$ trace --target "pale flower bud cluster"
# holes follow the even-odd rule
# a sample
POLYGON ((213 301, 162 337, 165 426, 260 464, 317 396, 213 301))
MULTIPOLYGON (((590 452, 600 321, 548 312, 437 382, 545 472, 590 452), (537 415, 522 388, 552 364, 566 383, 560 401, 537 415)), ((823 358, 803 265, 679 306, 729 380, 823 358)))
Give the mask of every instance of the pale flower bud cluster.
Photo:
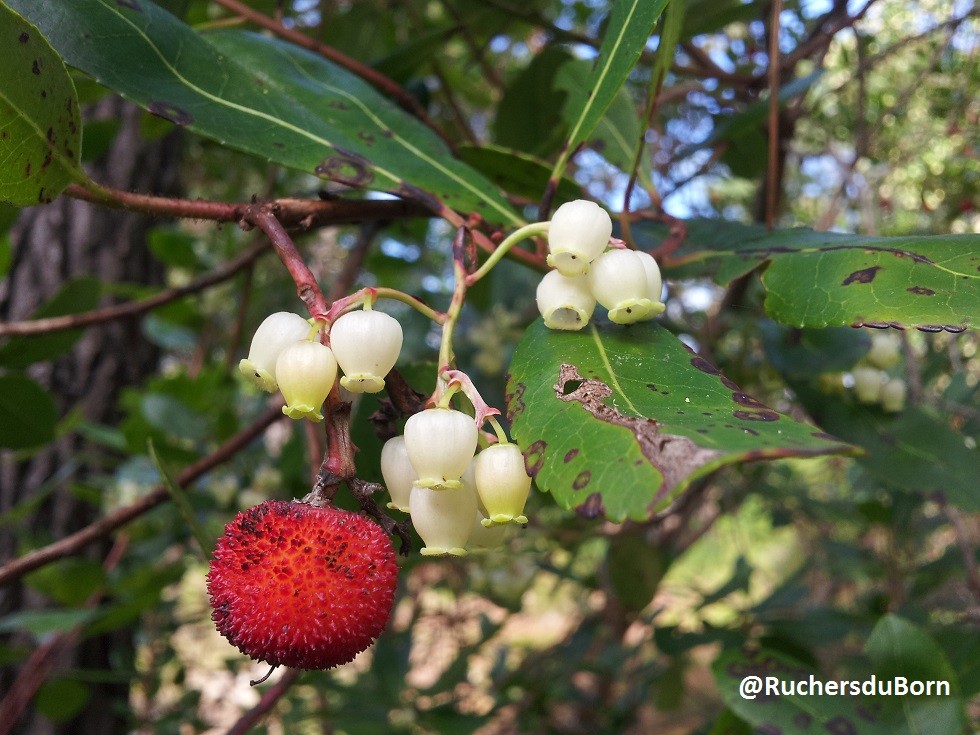
POLYGON ((503 542, 506 524, 527 524, 524 508, 530 492, 531 480, 526 471, 523 456, 516 444, 500 443, 476 453, 478 434, 474 418, 450 408, 431 408, 411 416, 406 423, 404 435, 392 438, 383 446, 381 469, 391 497, 388 507, 410 513, 413 525, 424 542, 423 555, 463 555, 470 549, 495 548, 503 542))
POLYGON ((884 411, 894 413, 902 411, 905 404, 907 389, 905 381, 898 377, 889 376, 886 370, 896 366, 900 361, 901 338, 895 333, 875 333, 872 337, 872 346, 860 364, 852 370, 854 396, 862 404, 880 404, 884 411))
POLYGON ((319 328, 300 316, 286 312, 276 312, 264 320, 253 336, 248 357, 240 362, 239 368, 244 376, 263 390, 273 392, 278 389, 285 399, 284 414, 295 419, 305 418, 322 422, 321 408, 336 381, 339 367, 344 373, 340 385, 355 393, 373 393, 384 389, 384 376, 395 366, 402 344, 403 337, 400 323, 389 315, 371 310, 348 312, 338 318, 330 330, 331 347, 321 344, 318 339, 319 328))
POLYGON ((608 310, 610 320, 621 325, 655 318, 666 308, 661 301, 662 281, 659 267, 654 258, 647 253, 619 248, 607 249, 612 231, 612 224, 608 213, 596 204, 585 200, 576 200, 562 205, 553 215, 548 231, 549 253, 547 263, 555 269, 545 275, 537 288, 536 301, 546 326, 552 329, 575 331, 582 329, 590 321, 597 302, 608 310))

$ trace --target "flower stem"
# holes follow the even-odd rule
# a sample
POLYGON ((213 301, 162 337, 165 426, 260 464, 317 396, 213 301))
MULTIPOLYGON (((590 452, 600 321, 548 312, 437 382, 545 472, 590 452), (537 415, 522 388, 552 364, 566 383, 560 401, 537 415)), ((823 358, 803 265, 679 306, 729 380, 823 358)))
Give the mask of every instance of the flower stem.
POLYGON ((524 226, 516 230, 501 242, 479 269, 466 277, 467 286, 471 286, 489 273, 492 268, 518 243, 529 238, 547 234, 550 222, 536 222, 524 226))

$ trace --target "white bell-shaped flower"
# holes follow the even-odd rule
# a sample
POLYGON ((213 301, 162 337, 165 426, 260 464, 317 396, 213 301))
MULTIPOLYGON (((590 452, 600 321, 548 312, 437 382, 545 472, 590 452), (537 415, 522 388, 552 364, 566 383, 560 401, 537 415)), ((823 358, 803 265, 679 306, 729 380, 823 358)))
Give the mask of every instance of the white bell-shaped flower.
POLYGON ((512 523, 527 524, 527 518, 522 514, 530 492, 531 480, 526 471, 523 456, 518 446, 510 443, 492 445, 479 453, 475 460, 475 478, 476 488, 487 518, 484 525, 512 523))
POLYGON ((588 278, 583 275, 568 277, 557 271, 549 271, 538 284, 536 295, 537 305, 547 327, 559 330, 580 330, 588 323, 594 311, 596 301, 589 289, 588 278))
POLYGON ((594 261, 589 271, 588 276, 591 291, 598 302, 608 309, 610 321, 621 324, 630 324, 648 317, 659 303, 659 299, 655 302, 650 299, 647 273, 642 261, 635 251, 624 249, 613 249, 602 254, 594 261))
POLYGON ((556 269, 566 276, 582 275, 588 271, 591 263, 607 247, 612 231, 612 224, 609 214, 596 203, 586 200, 575 200, 561 205, 555 212, 551 219, 548 232, 549 254, 547 259, 548 265, 556 269))
POLYGON ((290 345, 283 350, 276 364, 276 379, 286 403, 282 410, 284 414, 294 419, 308 418, 314 421, 321 421, 323 417, 319 410, 336 380, 337 370, 337 362, 330 348, 316 341, 301 340, 290 345))
POLYGON ((441 490, 454 490, 461 487, 460 479, 474 455, 477 446, 478 432, 473 418, 459 411, 445 408, 431 408, 414 414, 406 421, 404 435, 409 459, 419 478, 415 484, 420 487, 441 490))
POLYGON ((858 400, 863 403, 874 403, 879 401, 881 396, 884 374, 879 369, 864 366, 860 366, 853 369, 852 373, 854 380, 854 392, 858 400))
POLYGON ((403 333, 400 323, 387 313, 371 310, 358 310, 343 315, 337 319, 330 329, 331 348, 344 375, 341 379, 341 386, 354 393, 377 393, 385 386, 384 377, 395 366, 403 341, 403 333))
POLYGON ((904 380, 897 378, 891 378, 881 389, 881 404, 883 409, 888 412, 899 412, 903 410, 905 403, 907 391, 907 387, 904 380))
POLYGON ((409 507, 413 525, 425 544, 420 553, 425 556, 449 554, 458 556, 466 553, 466 546, 472 531, 473 518, 478 512, 476 493, 473 488, 463 484, 458 489, 447 492, 428 487, 421 487, 416 483, 411 492, 409 507))
POLYGON ((643 251, 634 251, 639 258, 643 266, 647 280, 647 295, 652 304, 650 311, 644 319, 652 319, 657 316, 665 310, 665 306, 661 300, 663 288, 662 276, 658 264, 653 256, 643 251))
POLYGON ((311 325, 307 320, 296 314, 288 312, 277 312, 268 316, 260 325, 254 334, 251 343, 248 357, 240 361, 239 370, 244 376, 263 390, 273 393, 277 388, 275 373, 276 362, 281 352, 289 345, 308 336, 311 330, 311 325))
POLYGON ((871 346, 865 358, 868 363, 874 367, 885 370, 897 365, 900 360, 901 337, 893 332, 875 332, 871 338, 871 346))
POLYGON ((492 524, 482 512, 478 510, 473 520, 473 524, 467 546, 470 550, 486 550, 498 548, 503 545, 507 532, 508 524, 492 524))
POLYGON ((382 475, 391 498, 386 507, 404 512, 409 512, 409 500, 413 484, 418 478, 417 474, 410 463, 405 443, 404 436, 396 436, 386 442, 382 448, 380 461, 382 475))

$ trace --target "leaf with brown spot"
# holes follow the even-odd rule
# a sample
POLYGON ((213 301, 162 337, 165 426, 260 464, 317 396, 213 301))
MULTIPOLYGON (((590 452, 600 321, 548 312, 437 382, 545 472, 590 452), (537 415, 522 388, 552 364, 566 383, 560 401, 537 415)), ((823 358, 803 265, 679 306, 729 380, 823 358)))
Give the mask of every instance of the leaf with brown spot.
POLYGON ((539 319, 527 330, 511 362, 507 394, 514 438, 524 451, 527 465, 539 489, 552 493, 560 506, 591 515, 601 511, 609 520, 646 519, 666 506, 694 480, 727 463, 850 452, 852 447, 770 408, 745 393, 702 358, 691 355, 674 335, 653 322, 624 327, 603 323, 577 333, 549 331, 539 319))
POLYGON ((38 29, 0 2, 0 47, 6 51, 0 83, 0 118, 5 133, 0 139, 0 200, 23 206, 49 202, 65 188, 73 178, 80 176, 79 165, 80 138, 78 104, 74 86, 60 58, 38 29))
MULTIPOLYGON (((830 326, 887 325, 954 332, 980 326, 980 234, 891 237, 867 237, 801 229, 767 231, 762 227, 717 220, 687 220, 687 235, 682 245, 662 267, 667 277, 711 277, 723 285, 759 267, 766 292, 765 309, 770 317, 788 326, 822 328, 830 326)), ((650 222, 636 224, 632 231, 642 249, 654 250, 671 236, 666 226, 650 222)))

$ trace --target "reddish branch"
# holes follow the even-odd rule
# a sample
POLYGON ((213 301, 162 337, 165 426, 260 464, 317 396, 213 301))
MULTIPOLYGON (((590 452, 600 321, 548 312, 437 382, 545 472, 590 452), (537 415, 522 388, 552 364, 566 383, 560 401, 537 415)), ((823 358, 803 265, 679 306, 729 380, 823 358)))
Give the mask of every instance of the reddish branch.
MULTIPOLYGON (((432 212, 418 204, 402 200, 367 200, 282 198, 265 203, 285 227, 307 229, 325 225, 353 224, 363 222, 432 216, 432 212)), ((64 192, 70 196, 112 208, 130 210, 152 215, 224 222, 240 222, 255 203, 234 203, 161 197, 102 187, 103 195, 73 184, 64 192)))
POLYGON ((311 316, 317 317, 327 312, 328 305, 315 277, 303 259, 291 238, 281 223, 268 207, 256 205, 246 211, 243 220, 260 228, 270 239, 280 259, 286 267, 297 287, 297 294, 307 307, 311 316))
POLYGON ((237 0, 215 0, 215 2, 239 16, 248 20, 279 37, 329 60, 344 68, 367 82, 387 96, 395 100, 400 106, 414 115, 434 131, 452 148, 451 144, 429 118, 420 102, 405 90, 401 85, 372 67, 346 55, 342 52, 307 35, 298 30, 284 27, 281 23, 237 0))
MULTIPOLYGON (((120 508, 74 533, 57 541, 12 560, 0 567, 0 586, 8 584, 31 571, 52 562, 78 553, 87 546, 105 537, 156 507, 168 501, 171 496, 162 483, 141 499, 129 505, 120 508)), ((206 473, 231 459, 235 454, 261 435, 267 427, 282 417, 281 403, 277 401, 264 412, 254 423, 237 433, 211 453, 185 468, 178 476, 177 482, 180 487, 186 487, 206 473)))
POLYGON ((273 708, 302 674, 302 670, 296 669, 287 669, 277 683, 272 686, 265 692, 257 705, 243 714, 235 724, 227 731, 226 735, 245 735, 273 708))
POLYGON ((0 337, 21 336, 55 332, 84 327, 117 319, 137 316, 178 299, 198 292, 229 279, 243 269, 249 266, 264 252, 268 250, 268 243, 262 243, 253 247, 207 274, 183 286, 166 290, 145 299, 115 305, 90 311, 61 316, 16 322, 0 323, 0 337))

